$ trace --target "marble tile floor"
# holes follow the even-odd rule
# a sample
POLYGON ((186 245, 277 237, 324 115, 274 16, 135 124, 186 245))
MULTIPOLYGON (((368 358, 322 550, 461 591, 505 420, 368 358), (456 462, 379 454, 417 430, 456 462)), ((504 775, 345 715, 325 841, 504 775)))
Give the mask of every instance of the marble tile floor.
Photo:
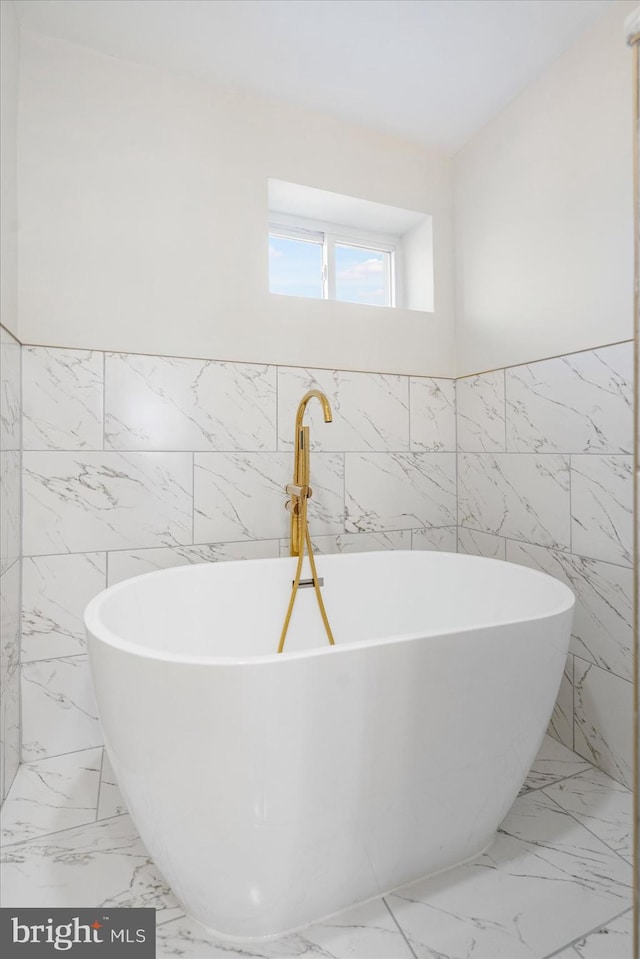
POLYGON ((157 910, 157 956, 286 959, 315 955, 331 959, 532 959, 632 959, 631 870, 631 793, 555 740, 547 736, 521 792, 488 852, 473 862, 410 885, 274 941, 237 945, 214 937, 186 915, 145 850, 119 794, 106 754, 99 747, 22 765, 2 810, 1 906, 151 906, 157 910))

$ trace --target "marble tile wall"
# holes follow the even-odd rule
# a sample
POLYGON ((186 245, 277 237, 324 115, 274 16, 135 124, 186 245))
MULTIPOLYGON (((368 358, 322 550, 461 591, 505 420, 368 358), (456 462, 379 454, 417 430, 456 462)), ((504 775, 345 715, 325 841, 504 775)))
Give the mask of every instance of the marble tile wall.
POLYGON ((6 796, 17 771, 20 754, 20 675, 19 666, 20 644, 21 548, 21 383, 20 344, 4 327, 0 326, 0 802, 6 796))
POLYGON ((292 473, 292 436, 297 403, 307 389, 317 386, 327 394, 333 408, 334 422, 326 425, 314 400, 307 407, 313 445, 311 468, 315 494, 309 509, 312 538, 318 552, 389 548, 456 549, 455 385, 452 380, 281 367, 25 346, 22 352, 24 438, 23 443, 24 562, 22 659, 23 761, 32 762, 101 745, 101 736, 87 665, 82 612, 89 599, 107 585, 161 567, 221 560, 288 554, 288 519, 283 488, 292 473))
MULTIPOLYGON (((82 610, 100 589, 133 575, 173 565, 286 554, 288 525, 282 490, 291 473, 293 419, 298 400, 313 385, 329 395, 335 422, 326 425, 313 400, 307 410, 313 438, 312 475, 318 493, 310 505, 312 539, 318 552, 389 548, 457 549, 531 565, 567 581, 578 597, 571 648, 551 727, 552 735, 627 785, 631 774, 632 490, 632 343, 626 343, 457 380, 356 373, 36 347, 22 349, 23 456, 22 757, 27 762, 101 745, 101 735, 87 667, 82 610)), ((2 558, 19 555, 16 527, 7 526, 2 558)), ((17 716, 17 671, 6 700, 8 713, 17 716)), ((2 581, 15 597, 10 576, 2 581)))
POLYGON ((633 434, 633 342, 627 342, 458 380, 458 550, 495 557, 541 569, 568 583, 578 600, 569 656, 550 730, 552 735, 628 787, 632 785, 633 434))

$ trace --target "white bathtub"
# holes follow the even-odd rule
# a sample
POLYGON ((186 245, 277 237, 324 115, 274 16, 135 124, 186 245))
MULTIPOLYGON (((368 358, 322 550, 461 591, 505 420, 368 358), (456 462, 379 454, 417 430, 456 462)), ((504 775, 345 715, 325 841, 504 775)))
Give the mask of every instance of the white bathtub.
POLYGON ((465 555, 392 551, 318 557, 317 565, 337 646, 328 646, 312 589, 300 590, 284 654, 275 654, 290 591, 296 559, 270 559, 175 568, 130 579, 99 594, 86 609, 90 660, 105 740, 125 800, 148 849, 188 913, 221 935, 244 938, 278 935, 400 885, 477 856, 489 843, 517 794, 541 743, 557 694, 568 647, 574 598, 570 590, 555 579, 520 566, 465 555))

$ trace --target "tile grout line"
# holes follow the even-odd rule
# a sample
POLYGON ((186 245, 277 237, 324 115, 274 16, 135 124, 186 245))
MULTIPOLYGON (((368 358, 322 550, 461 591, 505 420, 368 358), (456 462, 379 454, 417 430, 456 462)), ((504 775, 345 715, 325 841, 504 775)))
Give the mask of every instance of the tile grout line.
MULTIPOLYGON (((25 760, 20 763, 20 767, 29 767, 53 760, 93 750, 105 748, 103 743, 100 743, 93 746, 85 746, 81 748, 71 750, 61 753, 57 753, 50 756, 46 756, 35 759, 31 759, 25 760)), ((33 661, 36 662, 48 662, 53 660, 44 660, 42 661, 33 661)))
MULTIPOLYGON (((412 432, 411 425, 412 421, 411 410, 411 376, 407 376, 407 405, 408 439, 407 452, 410 454, 414 452, 412 449, 412 432)), ((415 549, 414 542, 414 528, 412 527, 409 532, 409 540, 411 552, 415 549)), ((346 482, 345 484, 345 497, 346 495, 346 482)), ((345 514, 346 512, 346 499, 345 501, 345 514)))
POLYGON ((130 814, 128 812, 116 814, 99 820, 92 820, 52 832, 34 836, 13 842, 0 845, 0 851, 46 840, 52 836, 56 836, 76 830, 96 826, 101 827, 107 823, 127 817, 130 821, 136 833, 136 838, 141 841, 137 828, 131 818, 130 814))
MULTIPOLYGON (((374 370, 358 368, 339 368, 338 373, 391 376, 413 376, 423 379, 440 379, 450 381, 472 378, 505 369, 514 369, 588 353, 605 350, 616 346, 633 345, 633 337, 624 339, 604 342, 598 345, 542 357, 537 359, 474 371, 457 376, 427 373, 400 373, 387 370, 374 370)), ((254 360, 234 360, 216 357, 166 353, 153 353, 131 350, 126 351, 106 350, 104 352, 121 356, 145 356, 153 358, 189 360, 212 363, 262 367, 267 366, 277 366, 277 363, 254 360)), ((86 348, 34 342, 22 342, 5 326, 0 322, 1 327, 21 346, 34 349, 86 352, 86 348)), ((336 371, 336 367, 315 366, 311 367, 298 364, 281 364, 283 369, 300 370, 318 370, 328 372, 336 371)))
POLYGON ((506 366, 503 370, 503 387, 504 391, 503 395, 504 413, 504 447, 505 453, 508 452, 507 433, 507 379, 506 377, 507 369, 506 366))
POLYGON ((495 537, 510 542, 517 544, 546 550, 558 554, 562 557, 574 557, 579 560, 611 566, 620 569, 633 570, 633 566, 622 563, 618 563, 592 556, 573 552, 570 549, 557 546, 550 546, 532 542, 528 540, 520 539, 471 526, 464 525, 463 529, 495 537))
POLYGON ((274 448, 274 452, 281 452, 280 447, 279 424, 279 393, 280 371, 280 366, 276 364, 275 369, 275 427, 274 448))
POLYGON ((100 767, 99 773, 98 790, 96 801, 96 809, 95 822, 99 821, 99 814, 100 800, 102 784, 102 778, 104 763, 105 752, 105 748, 103 745, 102 749, 100 767))
POLYGON ((106 451, 107 447, 106 446, 106 354, 103 350, 102 355, 102 451, 106 451))
POLYGON ((575 654, 570 653, 571 663, 571 680, 572 700, 571 733, 572 751, 575 752, 576 738, 576 704, 575 681, 575 654))
MULTIPOLYGON (((633 870, 632 864, 606 841, 601 837, 595 834, 591 828, 583 822, 576 818, 570 811, 566 809, 556 800, 545 792, 545 797, 553 802, 563 814, 568 815, 573 821, 586 830, 597 840, 602 843, 623 862, 633 870)), ((628 886, 630 898, 633 894, 633 888, 632 885, 628 886)), ((567 777, 568 779, 574 777, 567 777)), ((543 787, 543 789, 549 787, 543 787)))
POLYGON ((569 480, 569 552, 573 555, 573 519, 572 490, 573 484, 572 479, 573 475, 572 460, 572 454, 568 454, 569 480))
POLYGON ((382 900, 399 931, 407 945, 408 948, 412 956, 418 959, 417 955, 399 922, 384 896, 383 895, 382 900))
POLYGON ((176 922, 188 918, 186 913, 181 913, 180 915, 167 918, 163 919, 160 921, 157 920, 157 915, 158 911, 156 908, 156 928, 166 925, 172 922, 176 922))
MULTIPOLYGON (((31 554, 23 558, 36 560, 42 559, 73 556, 83 556, 89 554, 142 553, 157 550, 171 550, 190 549, 194 547, 213 547, 244 546, 248 544, 271 542, 285 538, 280 536, 238 540, 210 541, 199 543, 192 543, 168 545, 163 543, 157 545, 137 547, 121 547, 114 549, 94 549, 48 553, 31 554)), ((456 529, 454 523, 425 527, 406 527, 387 529, 368 530, 356 532, 349 532, 345 534, 355 537, 369 535, 410 532, 414 529, 420 530, 425 529, 456 529)), ((331 537, 345 535, 344 531, 333 533, 319 533, 316 537, 331 537)))
POLYGON ((411 376, 407 376, 407 388, 408 410, 407 414, 408 416, 408 452, 413 452, 412 445, 412 435, 411 396, 411 376))
MULTIPOLYGON (((582 761, 588 765, 589 769, 584 769, 544 784, 544 785, 527 788, 526 792, 521 793, 517 798, 522 798, 533 792, 556 786, 564 782, 575 778, 587 772, 591 769, 594 769, 606 775, 608 775, 587 760, 579 757, 582 761)), ((612 782, 616 783, 616 785, 621 786, 617 781, 612 779, 612 782)), ((623 785, 621 788, 627 789, 623 785)), ((557 742, 559 741, 555 740, 553 741, 557 742)))
MULTIPOLYGON (((24 728, 23 715, 24 711, 23 696, 23 670, 22 659, 24 616, 24 508, 24 394, 24 348, 21 343, 19 350, 20 361, 19 366, 19 409, 20 413, 19 446, 19 536, 19 577, 18 614, 19 618, 18 635, 19 644, 18 649, 18 662, 17 667, 20 671, 17 680, 18 747, 17 752, 18 766, 14 774, 13 783, 23 760, 24 728)), ((7 789, 6 779, 8 750, 5 742, 3 749, 2 790, 7 789)), ((3 712, 2 719, 6 717, 3 712)), ((3 795, 0 799, 5 800, 3 795)))
MULTIPOLYGON (((613 922, 630 912, 633 907, 631 906, 620 913, 614 916, 583 934, 551 953, 547 954, 543 959, 552 959, 560 953, 585 939, 589 936, 595 934, 604 929, 613 922)), ((579 958, 581 956, 576 950, 576 954, 579 958)))
MULTIPOLYGON (((574 450, 570 451, 564 450, 514 450, 492 449, 465 449, 461 448, 460 452, 484 457, 495 456, 503 456, 554 457, 584 456, 589 459, 602 458, 632 458, 632 454, 627 450, 574 450)), ((427 450, 419 452, 448 452, 445 450, 427 450)), ((373 452, 384 452, 384 450, 374 450, 373 452)), ((32 450, 41 452, 47 450, 32 450)))

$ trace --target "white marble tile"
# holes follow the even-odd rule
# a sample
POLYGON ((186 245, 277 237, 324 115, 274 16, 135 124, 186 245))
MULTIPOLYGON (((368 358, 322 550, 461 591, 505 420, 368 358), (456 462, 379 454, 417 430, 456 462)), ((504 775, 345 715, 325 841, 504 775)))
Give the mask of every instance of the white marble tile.
POLYGON ((577 601, 572 632, 571 650, 583 659, 593 663, 623 679, 631 681, 633 673, 633 569, 572 557, 567 563, 569 584, 575 593, 577 601))
POLYGON ((532 452, 589 453, 632 453, 633 343, 630 342, 506 369, 507 448, 511 451, 532 452))
POLYGON ((439 959, 472 956, 476 959, 515 959, 547 956, 584 933, 585 923, 604 922, 631 902, 631 867, 542 793, 534 791, 518 799, 508 814, 490 850, 477 860, 427 880, 406 887, 386 899, 418 958, 439 959))
POLYGON ((457 552, 457 531, 455 526, 448 527, 415 529, 411 531, 412 549, 452 552, 457 552))
POLYGON ((418 452, 439 452, 456 450, 456 384, 454 380, 412 376, 409 381, 410 399, 410 450, 418 452))
MULTIPOLYGON (((196 543, 233 542, 249 539, 287 538, 289 531, 289 515, 285 508, 287 497, 284 486, 292 481, 292 455, 288 453, 247 453, 243 454, 195 453, 194 511, 194 538, 196 543)), ((342 454, 314 452, 311 457, 311 483, 313 495, 308 508, 309 524, 312 535, 344 532, 344 508, 343 504, 344 466, 342 454)))
POLYGON ((572 522, 571 527, 573 552, 596 559, 631 566, 633 547, 633 462, 630 456, 575 455, 571 457, 572 522))
POLYGON ((632 684, 575 656, 574 679, 575 750, 628 788, 632 787, 632 708, 633 689, 632 684))
POLYGON ((2 882, 4 907, 40 907, 154 907, 159 921, 173 918, 183 912, 173 894, 145 849, 129 816, 120 816, 103 821, 66 830, 57 834, 5 847, 0 858, 0 875, 2 882))
POLYGON ((23 739, 22 750, 23 762, 102 745, 102 733, 97 715, 97 709, 86 655, 28 663, 22 666, 23 739))
POLYGON ((16 561, 0 578, 0 689, 4 687, 19 663, 20 655, 20 563, 16 561))
POLYGON ((311 449, 327 451, 407 451, 409 447, 409 381, 407 376, 297 368, 278 367, 278 450, 293 450, 296 411, 302 396, 310 389, 319 389, 326 394, 332 409, 333 421, 325 425, 320 403, 314 398, 308 404, 304 422, 310 426, 311 449))
POLYGON ((116 450, 197 451, 227 451, 276 450, 276 367, 270 366, 183 358, 126 354, 105 354, 105 447, 116 450))
POLYGON ((94 821, 96 816, 102 754, 102 747, 72 753, 21 765, 2 811, 2 845, 19 842, 94 821))
POLYGON ((574 656, 569 653, 564 669, 557 698, 547 732, 551 736, 559 742, 573 750, 574 746, 574 729, 573 706, 574 697, 573 688, 574 656))
POLYGON ((113 771, 106 748, 103 753, 97 814, 98 820, 109 818, 114 816, 127 814, 127 807, 122 796, 113 771))
POLYGON ((0 326, 0 450, 19 450, 21 445, 21 345, 5 328, 0 326))
POLYGON ((569 458, 558 455, 492 454, 461 453, 458 457, 458 513, 460 526, 537 544, 565 549, 570 547, 570 509, 569 458))
POLYGON ((371 454, 346 453, 345 457, 346 529, 351 532, 409 529, 431 526, 439 527, 456 525, 455 453, 371 454))
POLYGON ((572 629, 571 652, 628 680, 632 680, 633 658, 633 594, 632 569, 587 559, 565 552, 509 541, 507 545, 507 560, 545 572, 567 584, 575 594, 576 602, 572 629))
POLYGON ((334 959, 410 959, 412 953, 382 899, 377 899, 313 924, 300 931, 274 940, 235 943, 218 939, 192 919, 185 917, 157 926, 157 956, 184 956, 200 959, 204 957, 219 957, 223 959, 293 959, 316 956, 334 959))
POLYGON ((546 735, 536 758, 528 774, 522 789, 522 793, 548 786, 565 778, 590 769, 590 764, 571 750, 550 736, 546 735))
POLYGON ((178 545, 192 543, 192 453, 114 453, 30 452, 24 454, 24 553, 29 555, 178 545))
POLYGON ((629 911, 622 916, 609 922, 603 927, 574 943, 573 948, 578 959, 633 959, 633 912, 629 911))
POLYGON ((457 403, 457 441, 459 450, 471 452, 501 452, 505 450, 505 403, 504 370, 458 379, 456 383, 457 403))
POLYGON ((23 449, 28 450, 101 450, 103 446, 103 353, 92 351, 24 346, 22 357, 23 412, 23 449))
MULTIPOLYGON (((334 538, 337 547, 335 552, 353 553, 390 549, 411 549, 411 532, 407 530, 394 530, 365 533, 347 533, 339 535, 334 538)), ((320 552, 334 552, 326 547, 330 537, 314 537, 312 541, 313 545, 320 544, 320 552)), ((285 541, 287 545, 287 556, 289 541, 285 541)))
POLYGON ((506 559, 506 543, 505 538, 476 530, 458 527, 458 551, 462 553, 504 560, 506 559))
POLYGON ((633 829, 632 816, 633 796, 631 791, 613 780, 601 770, 589 766, 577 775, 551 785, 545 785, 544 792, 610 847, 629 862, 633 862, 633 829))
POLYGON ((108 554, 108 586, 135 576, 171 567, 230 560, 253 559, 275 557, 280 555, 280 540, 273 539, 194 546, 153 548, 125 551, 113 551, 108 554))
MULTIPOLYGON (((348 533, 326 536, 312 536, 312 545, 315 553, 321 554, 353 553, 392 549, 411 549, 411 530, 397 530, 395 531, 368 533, 348 533)), ((281 539, 280 544, 280 556, 290 556, 290 539, 281 539)))
POLYGON ((102 553, 65 554, 25 558, 23 562, 23 615, 22 662, 77 655, 85 651, 86 641, 83 617, 85 607, 95 595, 106 587, 106 555, 102 553))
POLYGON ((20 556, 21 544, 21 508, 20 471, 21 455, 19 451, 11 450, 1 450, 0 455, 0 575, 6 571, 20 556))
POLYGON ((4 797, 8 792, 20 765, 21 741, 20 669, 15 669, 4 689, 0 698, 0 741, 2 745, 2 756, 3 768, 2 785, 4 797))

